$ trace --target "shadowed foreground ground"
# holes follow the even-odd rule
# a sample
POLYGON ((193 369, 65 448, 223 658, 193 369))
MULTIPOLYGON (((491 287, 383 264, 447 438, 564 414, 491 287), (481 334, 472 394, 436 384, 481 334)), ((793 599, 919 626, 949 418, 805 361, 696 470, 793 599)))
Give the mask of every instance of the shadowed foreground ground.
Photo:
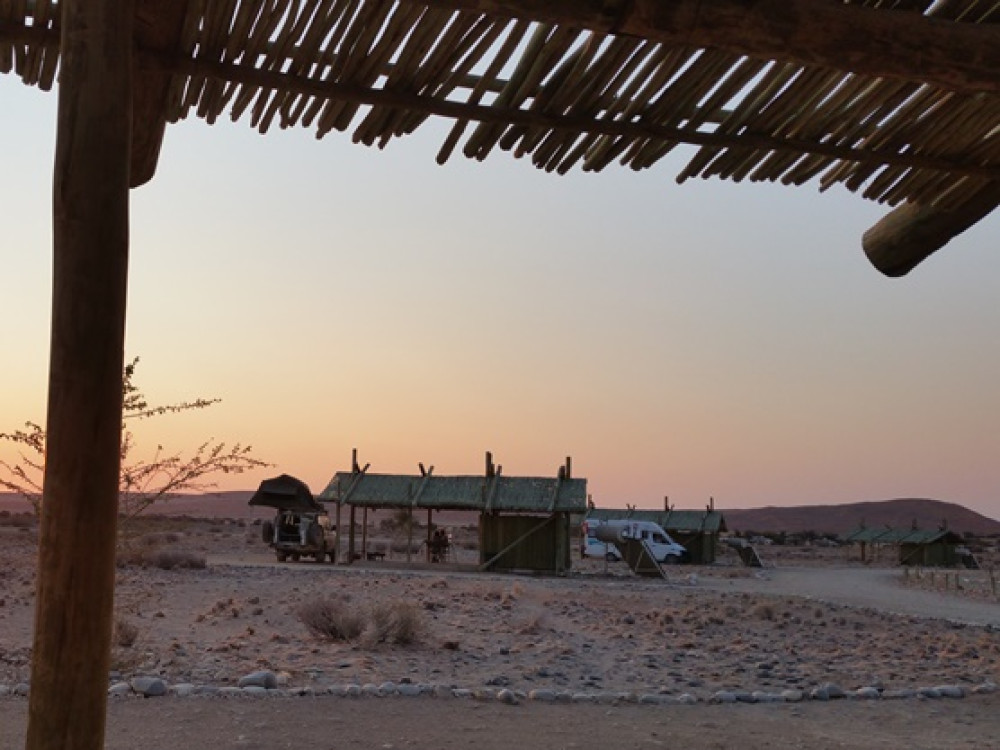
MULTIPOLYGON (((412 748, 499 750, 577 748, 592 750, 668 747, 679 748, 874 748, 995 748, 1000 732, 1000 694, 972 696, 963 700, 837 701, 829 703, 671 706, 542 705, 530 702, 515 706, 429 698, 349 699, 331 697, 274 699, 134 699, 111 702, 106 750, 175 750, 179 748, 238 748, 248 750, 374 748, 381 750, 412 748)), ((22 748, 27 714, 27 700, 0 700, 0 748, 22 748)))

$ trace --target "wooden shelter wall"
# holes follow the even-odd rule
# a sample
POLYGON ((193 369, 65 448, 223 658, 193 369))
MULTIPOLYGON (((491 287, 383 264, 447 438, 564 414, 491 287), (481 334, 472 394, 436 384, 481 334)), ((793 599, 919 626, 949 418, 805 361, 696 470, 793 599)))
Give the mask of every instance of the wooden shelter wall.
POLYGON ((545 523, 548 517, 535 515, 483 514, 480 524, 480 546, 481 564, 489 561, 506 547, 545 522, 543 527, 536 530, 508 551, 490 567, 495 570, 527 570, 552 573, 562 573, 570 568, 570 557, 569 522, 566 514, 557 514, 545 523))
POLYGON ((706 565, 714 563, 716 559, 716 551, 718 540, 718 534, 707 533, 675 532, 671 531, 671 536, 688 550, 690 564, 706 565))

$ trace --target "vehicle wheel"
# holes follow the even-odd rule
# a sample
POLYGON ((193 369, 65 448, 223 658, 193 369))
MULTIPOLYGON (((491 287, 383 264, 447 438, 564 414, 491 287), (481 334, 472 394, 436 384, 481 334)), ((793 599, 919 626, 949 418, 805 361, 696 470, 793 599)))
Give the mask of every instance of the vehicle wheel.
POLYGON ((262 524, 262 540, 266 543, 271 543, 274 539, 274 526, 272 522, 266 519, 262 524))
POLYGON ((605 560, 608 562, 616 562, 618 558, 616 554, 612 552, 605 552, 605 560))
POLYGON ((668 565, 675 565, 680 563, 682 561, 678 555, 667 555, 664 560, 664 563, 668 565))
POLYGON ((277 561, 284 562, 287 558, 287 552, 280 550, 276 552, 277 561))
POLYGON ((300 558, 300 554, 298 553, 290 553, 290 557, 293 562, 299 562, 300 558))

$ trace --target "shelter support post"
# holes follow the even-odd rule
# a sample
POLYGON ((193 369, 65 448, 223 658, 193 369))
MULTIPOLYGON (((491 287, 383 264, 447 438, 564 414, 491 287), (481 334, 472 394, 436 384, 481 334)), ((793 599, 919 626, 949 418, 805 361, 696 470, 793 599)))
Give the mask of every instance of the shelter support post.
POLYGON ((352 564, 356 558, 355 541, 355 506, 352 504, 350 512, 350 523, 348 547, 348 558, 349 564, 352 564))
POLYGON ((368 517, 368 507, 364 506, 362 513, 362 540, 361 544, 362 548, 362 555, 364 559, 367 559, 368 550, 367 545, 368 517))
POLYGON ((342 551, 342 542, 341 509, 342 504, 339 498, 336 503, 335 514, 335 524, 336 528, 335 535, 335 552, 333 560, 336 565, 343 562, 341 557, 342 551))
POLYGON ((432 543, 432 516, 433 510, 428 507, 427 514, 427 523, 426 546, 426 560, 428 563, 432 561, 432 555, 431 551, 432 543))
POLYGON ((129 169, 131 133, 132 3, 127 0, 64 0, 61 5, 61 60, 53 196, 53 300, 46 443, 46 461, 39 547, 36 609, 26 750, 96 750, 103 749, 112 629, 122 406, 122 383, 128 259, 129 169))
POLYGON ((406 560, 407 564, 411 562, 411 558, 413 535, 413 528, 414 522, 412 505, 409 505, 407 512, 407 537, 406 560))
POLYGON ((555 557, 553 570, 559 573, 564 573, 567 569, 568 550, 566 545, 568 540, 569 530, 569 514, 565 513, 555 513, 557 525, 560 529, 560 533, 556 534, 556 543, 554 551, 555 557))

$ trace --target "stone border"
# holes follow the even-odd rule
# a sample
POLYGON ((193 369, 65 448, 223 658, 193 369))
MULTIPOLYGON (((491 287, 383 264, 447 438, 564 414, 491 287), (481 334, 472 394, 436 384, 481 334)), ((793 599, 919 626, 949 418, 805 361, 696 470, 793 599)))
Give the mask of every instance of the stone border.
MULTIPOLYGON (((311 686, 287 687, 274 672, 265 670, 251 673, 241 678, 236 686, 223 687, 180 683, 170 685, 160 677, 140 676, 114 682, 108 689, 109 698, 115 699, 163 697, 275 698, 316 697, 325 695, 348 698, 429 697, 493 701, 515 706, 525 701, 544 703, 575 703, 664 705, 786 703, 840 700, 962 699, 970 695, 995 693, 999 687, 994 683, 987 682, 974 686, 945 685, 891 690, 872 685, 846 691, 833 683, 826 683, 810 690, 788 689, 779 692, 718 690, 706 698, 688 692, 677 696, 654 693, 637 693, 628 691, 580 692, 541 688, 527 692, 505 688, 483 688, 471 689, 407 681, 357 684, 349 683, 317 689, 311 686)), ((0 684, 0 697, 26 697, 31 689, 27 682, 11 686, 0 684)))

